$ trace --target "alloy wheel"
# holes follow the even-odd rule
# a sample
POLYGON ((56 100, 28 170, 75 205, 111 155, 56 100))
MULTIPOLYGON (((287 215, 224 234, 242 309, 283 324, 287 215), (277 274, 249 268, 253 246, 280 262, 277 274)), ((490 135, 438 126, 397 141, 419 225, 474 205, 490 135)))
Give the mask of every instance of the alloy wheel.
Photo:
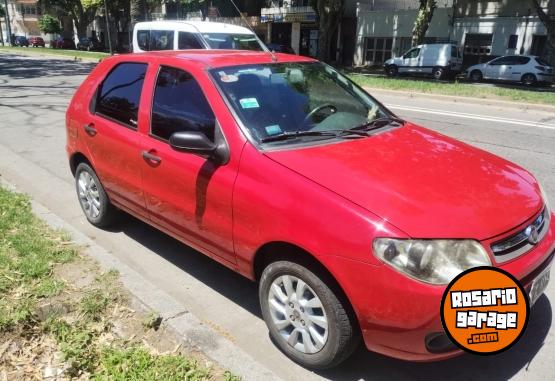
POLYGON ((79 175, 78 182, 78 186, 79 200, 87 216, 94 219, 98 217, 101 211, 101 206, 99 190, 97 185, 93 177, 86 171, 82 171, 79 175))
POLYGON ((312 354, 319 352, 326 344, 328 337, 328 319, 321 300, 310 286, 298 277, 291 275, 283 275, 276 278, 272 283, 269 290, 268 301, 272 322, 282 337, 290 346, 303 353, 312 354))

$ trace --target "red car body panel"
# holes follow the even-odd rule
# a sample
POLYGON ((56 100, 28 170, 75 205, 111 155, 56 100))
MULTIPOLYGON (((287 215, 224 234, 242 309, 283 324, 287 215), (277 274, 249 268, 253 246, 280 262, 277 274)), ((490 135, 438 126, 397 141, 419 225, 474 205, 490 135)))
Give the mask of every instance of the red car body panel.
MULTIPOLYGON (((413 280, 379 261, 372 253, 372 242, 375 237, 468 238, 480 240, 495 263, 490 244, 527 226, 543 207, 538 185, 532 175, 521 168, 500 158, 442 135, 411 124, 365 138, 307 147, 262 151, 247 140, 233 114, 207 72, 207 68, 257 63, 313 61, 299 56, 250 52, 201 50, 197 51, 129 54, 103 60, 77 91, 67 111, 67 149, 71 162, 77 153, 91 162, 114 204, 246 276, 255 280, 254 260, 262 247, 277 242, 285 242, 303 249, 323 265, 335 278, 354 308, 366 346, 371 350, 407 360, 426 361, 452 357, 460 351, 435 354, 426 351, 424 339, 428 334, 443 331, 439 317, 440 300, 445 286, 434 286, 413 280), (230 152, 229 162, 219 167, 201 157, 172 150, 166 143, 149 135, 151 105, 159 64, 177 67, 190 72, 200 84, 221 128, 230 152), (144 62, 149 64, 143 87, 136 131, 94 115, 89 108, 91 98, 107 73, 119 62, 144 62), (160 166, 143 160, 142 151, 154 153, 162 159, 160 166), (98 132, 96 136, 88 136, 82 127, 93 122, 98 132)), ((528 287, 538 269, 547 266, 555 246, 555 230, 553 223, 544 239, 529 252, 499 266, 517 277, 528 287)))

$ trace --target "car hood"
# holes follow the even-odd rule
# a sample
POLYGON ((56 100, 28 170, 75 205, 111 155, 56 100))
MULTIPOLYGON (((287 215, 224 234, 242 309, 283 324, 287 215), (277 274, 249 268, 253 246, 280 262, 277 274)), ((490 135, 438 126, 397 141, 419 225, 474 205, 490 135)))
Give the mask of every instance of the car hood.
POLYGON ((543 203, 537 183, 527 171, 501 158, 435 132, 407 123, 404 127, 396 128, 368 137, 315 146, 265 152, 266 156, 379 216, 414 238, 469 238, 482 240, 504 233, 522 223, 540 210, 543 203))

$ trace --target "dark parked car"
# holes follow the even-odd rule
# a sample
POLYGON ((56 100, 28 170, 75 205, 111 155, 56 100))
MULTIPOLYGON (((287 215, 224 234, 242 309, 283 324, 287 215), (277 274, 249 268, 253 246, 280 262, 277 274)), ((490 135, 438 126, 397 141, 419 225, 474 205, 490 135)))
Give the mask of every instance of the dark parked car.
POLYGON ((78 51, 79 50, 96 51, 101 51, 105 50, 105 46, 101 42, 96 39, 92 39, 88 37, 80 37, 77 46, 78 51))
POLYGON ((51 41, 51 47, 61 49, 74 49, 76 48, 73 39, 69 38, 64 38, 60 37, 55 39, 51 41))
POLYGON ((27 47, 29 46, 29 42, 26 37, 22 36, 16 36, 14 40, 13 38, 13 42, 14 46, 23 46, 27 47))
POLYGON ((30 45, 34 47, 45 47, 45 42, 43 38, 39 36, 33 36, 28 39, 29 45, 30 45))
POLYGON ((275 52, 279 53, 296 54, 292 47, 285 45, 274 43, 268 43, 267 46, 269 50, 275 52))

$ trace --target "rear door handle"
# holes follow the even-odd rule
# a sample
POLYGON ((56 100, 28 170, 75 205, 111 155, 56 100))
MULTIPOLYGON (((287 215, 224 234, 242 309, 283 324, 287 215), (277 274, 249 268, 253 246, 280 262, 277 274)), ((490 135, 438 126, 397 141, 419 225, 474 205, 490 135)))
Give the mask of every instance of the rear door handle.
POLYGON ((143 158, 149 162, 150 162, 157 165, 158 164, 160 164, 161 160, 161 158, 157 156, 152 153, 147 151, 143 151, 142 154, 143 158))
POLYGON ((90 136, 95 136, 97 133, 96 127, 95 129, 93 122, 88 124, 83 126, 84 129, 86 133, 90 136))

